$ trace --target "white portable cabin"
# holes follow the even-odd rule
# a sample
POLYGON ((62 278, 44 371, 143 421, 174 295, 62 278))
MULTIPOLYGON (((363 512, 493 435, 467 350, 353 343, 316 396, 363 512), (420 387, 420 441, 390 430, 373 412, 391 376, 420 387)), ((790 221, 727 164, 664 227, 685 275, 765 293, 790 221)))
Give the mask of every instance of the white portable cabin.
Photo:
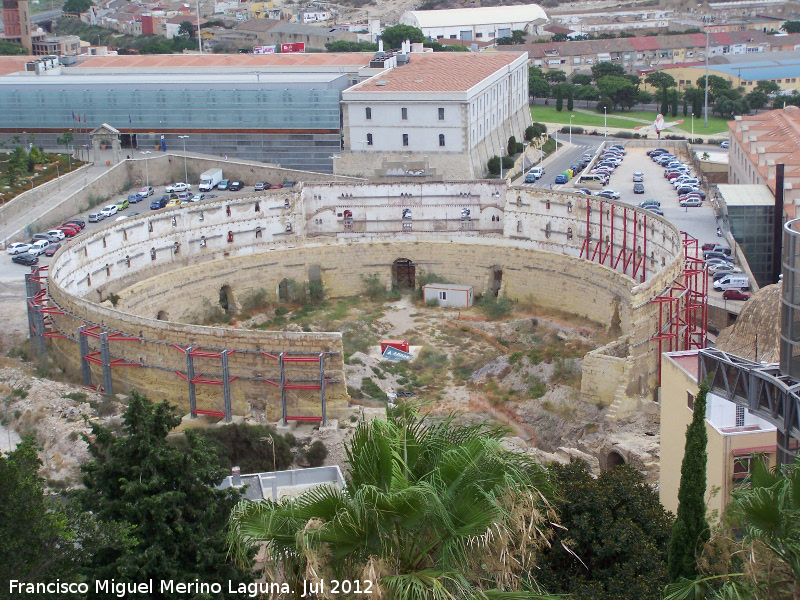
POLYGON ((426 303, 432 300, 436 300, 440 306, 463 308, 467 308, 473 306, 474 296, 474 290, 472 285, 464 285, 441 283, 433 283, 423 286, 423 298, 426 303))

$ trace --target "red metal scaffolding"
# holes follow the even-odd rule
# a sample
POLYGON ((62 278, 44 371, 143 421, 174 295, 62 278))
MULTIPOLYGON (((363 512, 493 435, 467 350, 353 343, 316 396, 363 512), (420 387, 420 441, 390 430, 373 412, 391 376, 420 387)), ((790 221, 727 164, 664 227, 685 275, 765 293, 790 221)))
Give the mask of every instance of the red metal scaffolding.
POLYGON ((642 211, 632 207, 619 208, 613 203, 611 203, 586 196, 586 226, 585 237, 581 247, 580 256, 586 259, 620 271, 642 282, 646 281, 646 259, 648 254, 647 215, 642 211), (592 234, 591 214, 593 210, 600 210, 597 223, 598 231, 596 236, 592 234), (592 208, 595 202, 600 205, 596 208, 592 208), (621 226, 616 222, 621 218, 621 226))

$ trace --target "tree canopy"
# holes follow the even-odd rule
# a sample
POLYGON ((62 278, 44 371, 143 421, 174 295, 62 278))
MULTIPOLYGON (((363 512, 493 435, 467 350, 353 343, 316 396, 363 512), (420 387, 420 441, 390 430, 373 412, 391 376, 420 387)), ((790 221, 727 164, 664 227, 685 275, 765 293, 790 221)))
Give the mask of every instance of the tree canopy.
POLYGON ((563 545, 555 543, 542 554, 540 582, 550 591, 566 594, 574 600, 647 600, 658 597, 659 592, 668 581, 666 568, 667 546, 673 517, 662 508, 657 494, 636 470, 627 465, 604 471, 595 479, 584 461, 573 460, 567 465, 551 465, 549 470, 560 499, 556 505, 561 525, 567 529, 560 535, 563 545))
POLYGON ((800 21, 793 20, 795 21, 785 21, 782 27, 783 31, 787 33, 800 33, 800 21))
POLYGON ((603 76, 597 82, 597 87, 601 95, 610 99, 613 107, 630 108, 636 104, 638 89, 631 81, 624 77, 612 76, 603 76))
POLYGON ((69 14, 79 14, 88 10, 93 4, 92 0, 66 0, 62 7, 62 12, 69 14))
POLYGON ((399 49, 404 41, 408 40, 413 43, 424 43, 426 39, 421 29, 409 25, 400 24, 385 28, 380 37, 384 42, 388 49, 399 49))
POLYGON ((251 571, 235 568, 227 559, 225 547, 226 525, 231 510, 240 497, 237 490, 218 491, 213 487, 221 482, 224 473, 201 439, 190 430, 186 434, 188 442, 186 449, 180 449, 167 441, 167 434, 181 422, 166 401, 156 404, 133 391, 125 414, 121 433, 117 434, 94 422, 90 437, 85 437, 92 460, 82 467, 85 489, 76 494, 82 508, 108 523, 129 524, 136 544, 135 550, 120 549, 114 544, 109 544, 97 552, 86 572, 90 579, 115 579, 123 581, 145 581, 150 578, 180 581, 249 581, 251 571))
POLYGON ((648 74, 645 78, 646 84, 659 88, 664 88, 675 87, 677 84, 676 80, 669 74, 663 71, 656 71, 648 74))
POLYGON ((0 40, 0 56, 23 55, 27 55, 27 51, 25 47, 20 44, 15 43, 4 40, 0 40))
POLYGON ((686 432, 685 448, 681 466, 681 477, 679 486, 677 518, 673 526, 669 543, 668 566, 670 579, 674 581, 681 577, 689 579, 694 578, 697 573, 696 558, 698 551, 709 538, 705 499, 707 462, 707 437, 705 420, 706 410, 706 398, 709 387, 704 381, 699 387, 699 391, 694 400, 692 420, 686 432))
POLYGON ((554 515, 547 500, 552 496, 542 470, 527 456, 507 452, 501 445, 503 430, 486 423, 458 427, 451 418, 436 422, 425 421, 407 409, 394 409, 387 420, 359 424, 345 450, 351 473, 344 490, 323 486, 277 504, 242 501, 233 512, 229 546, 242 565, 250 566, 247 550, 266 541, 268 580, 283 573, 291 589, 302 589, 301 579, 310 575, 316 579, 363 579, 362 573, 369 573, 379 593, 395 600, 454 600, 483 597, 495 600, 535 598, 529 578, 542 548, 548 544, 554 515))
POLYGON ((625 71, 622 65, 610 62, 600 62, 591 67, 592 78, 597 82, 602 78, 607 76, 624 77, 625 71))

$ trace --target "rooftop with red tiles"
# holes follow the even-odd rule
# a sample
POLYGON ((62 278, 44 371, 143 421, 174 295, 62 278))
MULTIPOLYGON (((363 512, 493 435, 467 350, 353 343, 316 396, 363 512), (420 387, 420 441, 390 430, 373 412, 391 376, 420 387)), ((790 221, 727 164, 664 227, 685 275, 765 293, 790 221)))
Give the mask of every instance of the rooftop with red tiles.
POLYGON ((210 55, 188 54, 100 56, 90 58, 77 65, 81 68, 114 70, 119 69, 172 69, 191 68, 282 67, 366 66, 373 57, 373 53, 344 53, 340 54, 322 53, 293 53, 284 54, 246 55, 242 54, 230 55, 210 55))
POLYGON ((502 68, 506 67, 525 54, 516 52, 485 52, 481 53, 435 53, 413 54, 408 64, 377 75, 349 89, 346 93, 359 92, 451 92, 467 91, 502 68))

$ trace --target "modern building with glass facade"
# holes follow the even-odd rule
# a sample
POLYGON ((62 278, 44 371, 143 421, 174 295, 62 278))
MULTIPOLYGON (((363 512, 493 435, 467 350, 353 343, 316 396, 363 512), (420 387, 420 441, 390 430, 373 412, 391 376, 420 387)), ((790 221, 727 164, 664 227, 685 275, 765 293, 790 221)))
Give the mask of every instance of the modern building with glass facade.
POLYGON ((745 255, 750 269, 760 288, 776 282, 772 280, 773 254, 774 197, 767 185, 736 185, 727 184, 717 186, 723 202, 723 209, 726 213, 731 233, 745 255))
MULTIPOLYGON (((129 69, 124 63, 113 68, 57 68, 38 75, 30 72, 14 73, 0 77, 0 140, 24 133, 35 135, 35 143, 49 148, 58 146, 56 138, 71 129, 77 146, 86 144, 89 131, 106 122, 120 131, 123 148, 143 150, 169 149, 190 151, 259 160, 290 168, 326 172, 332 172, 332 155, 341 149, 340 97, 353 80, 350 72, 369 62, 362 55, 350 60, 351 65, 330 70, 320 63, 297 68, 297 59, 285 58, 286 69, 281 69, 281 60, 270 57, 262 68, 237 57, 228 58, 224 64, 214 56, 196 56, 191 59, 146 57, 152 62, 129 69)), ((116 57, 120 59, 139 59, 145 57, 116 57)))

